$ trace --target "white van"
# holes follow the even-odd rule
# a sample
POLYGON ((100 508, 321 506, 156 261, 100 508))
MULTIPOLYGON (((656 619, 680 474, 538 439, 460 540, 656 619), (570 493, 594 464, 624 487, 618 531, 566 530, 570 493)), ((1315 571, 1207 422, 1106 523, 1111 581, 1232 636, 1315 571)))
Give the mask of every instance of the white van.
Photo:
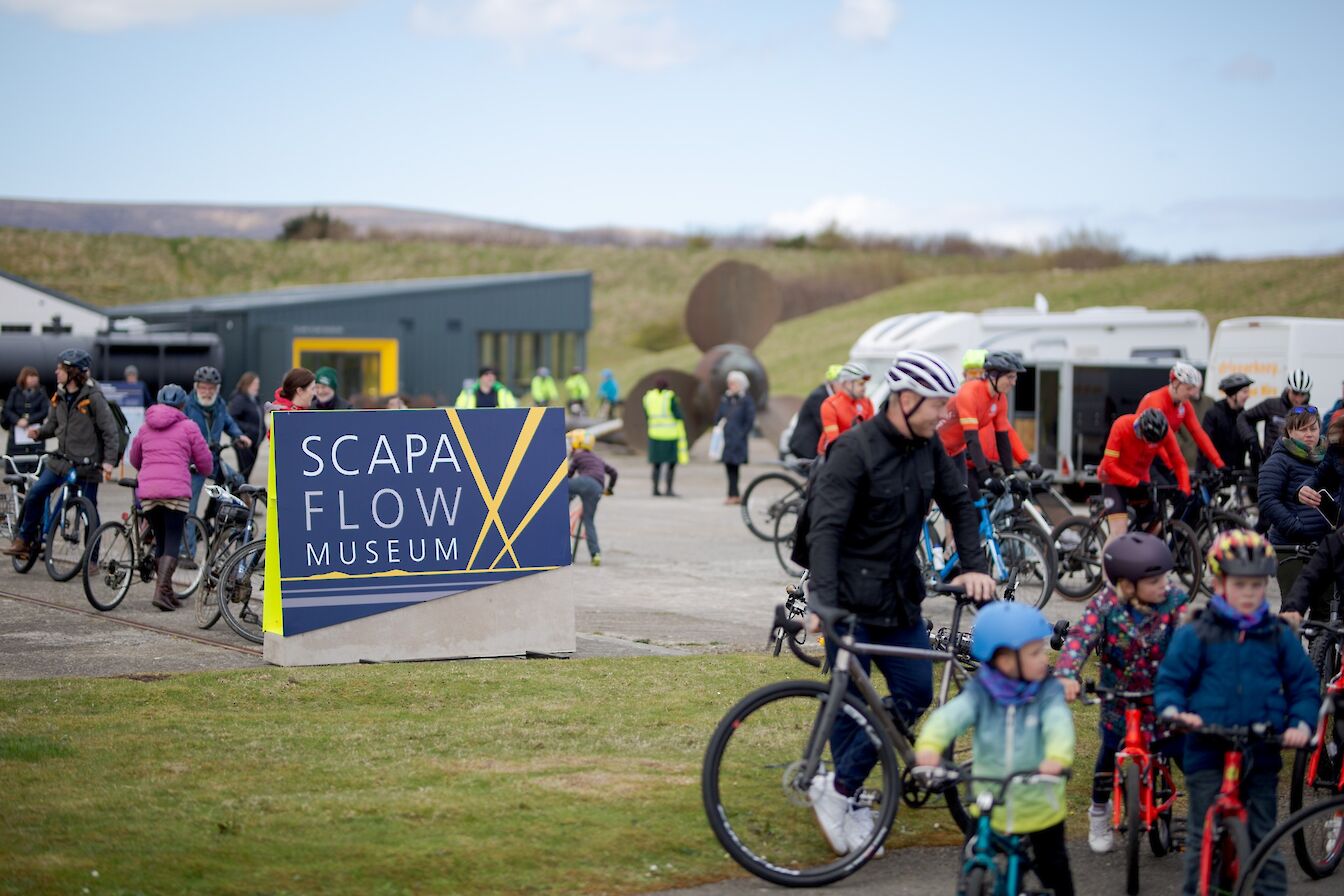
POLYGON ((1214 399, 1223 398, 1216 385, 1221 379, 1235 372, 1245 373, 1255 380, 1248 407, 1284 391, 1287 373, 1296 368, 1303 368, 1313 379, 1313 401, 1323 412, 1341 397, 1341 384, 1344 380, 1344 319, 1276 316, 1230 318, 1220 323, 1215 332, 1204 393, 1214 399))
POLYGON ((1209 354, 1209 329, 1206 317, 1194 310, 1153 311, 1137 306, 1088 308, 1058 313, 1026 308, 993 309, 978 314, 962 312, 929 312, 896 316, 870 327, 851 348, 850 358, 865 363, 875 373, 870 395, 878 405, 888 396, 882 373, 900 350, 917 348, 940 355, 958 372, 964 351, 974 347, 1008 350, 1021 355, 1027 368, 1011 395, 1013 423, 1026 448, 1063 483, 1085 479, 1083 466, 1100 462, 1112 421, 1121 414, 1133 412, 1142 396, 1168 382, 1171 363, 1179 358, 1203 369, 1209 354))

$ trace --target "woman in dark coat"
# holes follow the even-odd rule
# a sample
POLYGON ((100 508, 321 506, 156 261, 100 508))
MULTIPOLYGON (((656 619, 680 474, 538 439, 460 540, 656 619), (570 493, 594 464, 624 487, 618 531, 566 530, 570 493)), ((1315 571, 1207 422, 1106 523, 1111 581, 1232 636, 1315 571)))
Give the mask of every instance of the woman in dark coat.
MULTIPOLYGON (((1285 418, 1282 436, 1260 468, 1258 482, 1258 498, 1261 520, 1270 523, 1268 538, 1276 546, 1305 546, 1321 541, 1333 527, 1316 508, 1300 502, 1299 491, 1312 477, 1324 456, 1324 446, 1321 442, 1320 419, 1313 406, 1293 407, 1285 418)), ((1303 559, 1283 550, 1279 559, 1277 575, 1282 595, 1288 595, 1303 565, 1303 559)))
POLYGON ((724 443, 721 461, 726 469, 728 484, 728 496, 724 503, 736 506, 742 502, 739 493, 739 467, 748 463, 748 441, 755 423, 755 409, 753 400, 747 392, 749 384, 747 376, 740 371, 731 371, 726 378, 727 390, 721 399, 715 418, 716 425, 722 425, 724 443))
POLYGON ((3 409, 3 425, 9 432, 7 453, 11 455, 43 453, 43 444, 33 443, 19 446, 15 442, 15 431, 26 431, 27 427, 39 425, 44 421, 50 409, 50 398, 42 389, 39 376, 35 368, 28 366, 23 368, 8 396, 3 409))
POLYGON ((239 472, 245 479, 249 476, 256 461, 257 446, 262 442, 264 421, 264 412, 259 398, 260 382, 258 374, 248 370, 240 377, 235 390, 228 403, 227 410, 244 434, 251 439, 252 444, 245 448, 236 443, 233 445, 239 466, 239 472))

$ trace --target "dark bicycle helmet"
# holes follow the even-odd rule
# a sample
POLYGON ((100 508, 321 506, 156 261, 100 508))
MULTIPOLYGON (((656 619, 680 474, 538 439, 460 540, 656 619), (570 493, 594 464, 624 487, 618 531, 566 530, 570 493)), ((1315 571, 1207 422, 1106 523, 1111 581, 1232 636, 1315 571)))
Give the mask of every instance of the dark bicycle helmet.
POLYGON ((162 387, 157 394, 157 402, 161 404, 168 405, 180 409, 184 407, 187 402, 188 398, 186 391, 181 386, 171 383, 162 387))
POLYGON ((1165 438, 1169 430, 1169 424, 1164 414, 1156 408, 1148 408, 1134 420, 1134 430, 1138 437, 1150 443, 1157 443, 1165 438))
POLYGON ((988 352, 984 359, 983 368, 988 375, 1014 373, 1024 373, 1026 369, 1022 362, 1017 354, 1009 351, 996 350, 988 352))
POLYGON ((1123 579, 1133 582, 1170 572, 1174 567, 1174 560, 1171 550, 1162 540, 1151 534, 1140 532, 1129 532, 1113 540, 1105 549, 1103 555, 1103 567, 1107 578, 1113 583, 1123 579))
POLYGON ((1254 380, 1246 374, 1238 372, 1225 377, 1219 382, 1218 387, 1224 393, 1231 395, 1254 383, 1254 380))
POLYGON ((1274 548, 1265 537, 1252 530, 1237 529, 1224 532, 1217 536, 1207 554, 1206 560, 1208 568, 1213 575, 1244 576, 1270 576, 1276 574, 1277 560, 1274 548))
POLYGON ((222 377, 218 369, 212 366, 201 366, 196 370, 192 382, 219 385, 222 381, 222 377))
POLYGON ((92 359, 89 353, 83 349, 73 348, 62 351, 58 356, 58 362, 66 366, 82 370, 90 370, 92 359))

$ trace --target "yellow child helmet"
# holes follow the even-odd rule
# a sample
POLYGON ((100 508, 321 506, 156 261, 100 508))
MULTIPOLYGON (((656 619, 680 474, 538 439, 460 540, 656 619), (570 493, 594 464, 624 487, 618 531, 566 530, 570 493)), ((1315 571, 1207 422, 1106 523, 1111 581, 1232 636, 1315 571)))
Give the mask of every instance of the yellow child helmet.
POLYGON ((595 445, 595 439, 586 429, 577 429, 570 432, 568 435, 569 446, 571 450, 587 450, 591 451, 595 445))
POLYGON ((844 365, 842 364, 830 364, 827 368, 824 375, 825 382, 832 382, 836 380, 844 365))
POLYGON ((1274 575, 1278 566, 1275 551, 1268 540, 1253 530, 1237 529, 1223 532, 1216 536, 1206 556, 1207 567, 1214 576, 1242 576, 1253 577, 1274 575))

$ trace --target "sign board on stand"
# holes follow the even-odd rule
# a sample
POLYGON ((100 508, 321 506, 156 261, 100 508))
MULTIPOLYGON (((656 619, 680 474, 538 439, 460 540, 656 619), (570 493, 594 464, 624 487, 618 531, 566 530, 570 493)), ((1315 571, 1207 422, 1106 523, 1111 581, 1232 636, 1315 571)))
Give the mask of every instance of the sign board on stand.
POLYGON ((575 644, 573 600, 569 585, 567 462, 562 409, 530 409, 277 412, 273 419, 263 616, 266 660, 283 665, 574 652, 575 644))

